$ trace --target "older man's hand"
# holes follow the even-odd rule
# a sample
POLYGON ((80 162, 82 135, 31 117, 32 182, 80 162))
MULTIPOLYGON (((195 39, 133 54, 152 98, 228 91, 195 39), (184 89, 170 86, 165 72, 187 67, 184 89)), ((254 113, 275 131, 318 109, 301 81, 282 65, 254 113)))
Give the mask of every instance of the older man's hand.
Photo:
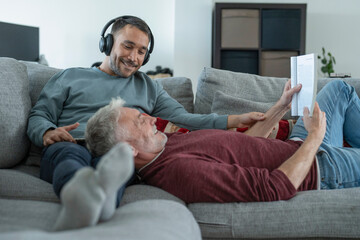
POLYGON ((229 115, 228 117, 228 121, 227 128, 241 128, 250 127, 259 121, 263 121, 265 118, 264 113, 258 112, 251 112, 247 113, 239 115, 229 115))

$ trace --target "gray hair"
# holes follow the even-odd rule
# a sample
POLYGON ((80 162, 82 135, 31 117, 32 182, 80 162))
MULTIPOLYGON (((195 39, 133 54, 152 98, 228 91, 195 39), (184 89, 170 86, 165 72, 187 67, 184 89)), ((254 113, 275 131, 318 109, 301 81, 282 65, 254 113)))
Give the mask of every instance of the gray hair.
POLYGON ((113 100, 107 105, 101 108, 88 120, 85 132, 85 138, 87 147, 91 153, 95 156, 101 156, 108 152, 110 149, 120 141, 124 139, 127 134, 125 129, 119 126, 118 121, 120 118, 122 113, 121 109, 124 105, 125 101, 119 97, 113 100))

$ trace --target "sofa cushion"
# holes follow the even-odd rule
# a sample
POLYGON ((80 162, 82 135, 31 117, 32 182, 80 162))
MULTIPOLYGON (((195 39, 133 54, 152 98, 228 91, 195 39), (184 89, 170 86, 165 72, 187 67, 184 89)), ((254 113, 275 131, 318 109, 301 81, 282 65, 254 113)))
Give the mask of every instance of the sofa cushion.
POLYGON ((30 87, 30 94, 31 102, 32 106, 34 106, 41 92, 41 91, 49 79, 55 74, 60 71, 62 70, 60 69, 54 68, 39 64, 31 62, 22 62, 26 65, 27 69, 30 87))
POLYGON ((0 58, 0 108, 0 130, 1 134, 0 141, 0 168, 9 168, 14 166, 20 162, 27 155, 30 144, 26 134, 28 116, 31 108, 29 92, 29 83, 27 75, 26 66, 14 59, 8 58, 0 58))
MULTIPOLYGON (((29 85, 31 104, 32 108, 36 103, 38 98, 43 88, 50 78, 55 74, 62 70, 60 69, 54 68, 39 64, 32 62, 21 61, 25 66, 26 64, 29 81, 29 85)), ((31 143, 30 147, 29 154, 26 160, 26 164, 32 166, 40 166, 41 151, 42 149, 31 143)))
POLYGON ((319 91, 329 82, 335 80, 342 80, 344 81, 355 88, 356 93, 360 96, 360 79, 352 78, 320 78, 322 79, 318 79, 317 91, 319 91))
MULTIPOLYGON (((264 113, 270 109, 276 102, 262 102, 250 100, 239 97, 235 97, 224 93, 220 91, 216 91, 211 108, 211 112, 216 113, 221 115, 230 114, 241 114, 251 112, 262 112, 264 113)), ((292 118, 289 110, 282 119, 288 119, 292 118)))
POLYGON ((188 207, 193 214, 200 226, 202 233, 204 239, 276 239, 302 239, 310 237, 328 239, 335 238, 339 239, 352 238, 356 238, 360 236, 360 229, 358 226, 360 219, 360 188, 353 188, 351 189, 308 191, 300 192, 292 199, 285 201, 244 203, 228 203, 224 204, 216 203, 199 203, 189 204, 188 207))
POLYGON ((23 239, 52 240, 75 239, 97 240, 99 239, 108 240, 119 239, 136 240, 140 239, 161 240, 175 239, 184 240, 201 240, 201 235, 199 227, 191 213, 186 207, 173 201, 163 200, 149 200, 139 201, 129 204, 117 209, 110 221, 100 223, 95 226, 84 228, 58 232, 51 232, 53 225, 60 210, 59 204, 30 201, 12 201, 4 199, 0 199, 0 239, 4 240, 23 239))
POLYGON ((199 78, 195 102, 194 111, 195 113, 206 114, 211 113, 212 104, 216 92, 219 91, 227 95, 248 100, 255 102, 270 103, 276 102, 280 97, 283 91, 287 78, 263 77, 257 75, 233 72, 225 70, 221 70, 212 68, 204 68, 199 78))
POLYGON ((159 188, 153 186, 142 184, 136 184, 126 188, 124 195, 120 203, 120 206, 122 206, 129 203, 141 200, 150 199, 161 199, 174 201, 179 203, 183 205, 185 205, 184 201, 165 191, 159 188))
POLYGON ((39 171, 39 168, 33 167, 22 166, 15 169, 0 169, 0 198, 15 199, 30 200, 34 200, 54 202, 59 202, 58 198, 55 194, 52 185, 40 179, 37 175, 39 171))
POLYGON ((172 77, 168 78, 164 78, 156 79, 163 87, 166 92, 173 98, 183 105, 184 107, 188 112, 193 113, 194 111, 194 97, 192 87, 192 83, 190 79, 183 77, 172 77))
POLYGON ((31 143, 29 153, 27 158, 26 159, 25 164, 29 166, 40 166, 42 150, 43 148, 40 147, 35 145, 36 144, 31 143))
MULTIPOLYGON (((39 231, 41 230, 50 231, 59 213, 60 209, 60 204, 56 203, 42 201, 5 199, 0 198, 0 239, 5 239, 5 236, 2 236, 3 232, 23 231, 25 232, 30 230, 34 231, 35 230, 39 231)), ((20 237, 12 235, 12 239, 25 239, 20 237)), ((29 239, 34 236, 28 235, 29 239)), ((11 239, 10 237, 6 239, 11 239)))

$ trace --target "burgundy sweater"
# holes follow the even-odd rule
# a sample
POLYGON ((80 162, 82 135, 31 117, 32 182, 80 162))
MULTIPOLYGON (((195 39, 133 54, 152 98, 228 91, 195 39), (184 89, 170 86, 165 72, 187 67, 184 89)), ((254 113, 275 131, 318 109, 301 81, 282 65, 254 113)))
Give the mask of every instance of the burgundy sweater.
POLYGON ((199 202, 244 202, 285 200, 292 198, 298 191, 317 189, 317 171, 315 161, 299 189, 295 189, 285 174, 276 169, 300 147, 301 142, 276 140, 249 136, 243 133, 219 130, 198 130, 186 134, 180 133, 167 134, 168 140, 164 152, 152 163, 142 170, 139 174, 142 180, 146 183, 160 188, 178 197, 188 203, 199 202))

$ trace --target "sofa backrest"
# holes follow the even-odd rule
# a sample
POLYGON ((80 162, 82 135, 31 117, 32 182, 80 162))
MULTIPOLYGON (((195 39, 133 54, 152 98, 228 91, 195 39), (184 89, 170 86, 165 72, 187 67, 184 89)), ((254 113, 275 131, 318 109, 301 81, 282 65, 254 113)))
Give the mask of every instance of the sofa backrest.
POLYGON ((39 64, 30 62, 22 62, 27 68, 28 77, 30 86, 29 90, 30 92, 31 106, 33 107, 37 101, 38 98, 41 92, 41 91, 50 78, 58 72, 62 70, 60 69, 54 68, 39 64))
POLYGON ((29 82, 27 76, 27 71, 26 66, 11 58, 0 58, 0 136, 0 168, 9 168, 14 166, 20 162, 27 154, 30 144, 30 143, 26 135, 27 121, 31 107, 31 103, 29 93, 29 82))
POLYGON ((186 110, 191 113, 195 112, 194 111, 194 97, 192 87, 192 83, 190 79, 189 78, 181 77, 167 77, 169 78, 164 78, 154 79, 157 81, 161 84, 166 92, 173 98, 183 105, 186 110))
MULTIPOLYGON (((287 78, 265 77, 252 74, 240 73, 210 68, 204 68, 198 80, 198 84, 195 101, 194 112, 197 113, 206 114, 214 112, 220 114, 240 114, 252 111, 266 112, 280 97, 283 91, 287 78)), ((344 78, 343 80, 355 87, 356 92, 360 95, 360 79, 344 78)), ((326 78, 324 79, 319 79, 317 88, 318 92, 327 82, 334 80, 333 78, 326 78)), ((284 119, 291 119, 290 110, 284 117, 284 119)))

